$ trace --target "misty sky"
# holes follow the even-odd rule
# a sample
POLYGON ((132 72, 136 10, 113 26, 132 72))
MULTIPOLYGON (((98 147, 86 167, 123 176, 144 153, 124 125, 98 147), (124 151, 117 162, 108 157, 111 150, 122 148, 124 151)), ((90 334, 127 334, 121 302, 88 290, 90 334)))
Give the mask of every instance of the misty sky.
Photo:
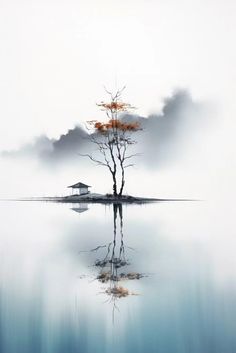
MULTIPOLYGON (((235 49, 234 40, 236 27, 235 14, 236 1, 230 0, 174 0, 128 0, 124 1, 102 0, 98 1, 92 0, 24 1, 0 0, 0 61, 0 91, 1 95, 0 114, 1 118, 0 141, 0 150, 11 150, 31 141, 34 137, 42 135, 57 139, 80 122, 103 117, 95 103, 104 98, 103 85, 111 89, 127 84, 127 88, 123 97, 137 107, 137 114, 144 117, 160 113, 163 106, 163 98, 170 96, 175 88, 185 88, 196 101, 211 102, 218 110, 218 114, 208 139, 198 141, 201 150, 210 145, 209 152, 215 168, 210 174, 214 176, 235 168, 231 164, 234 154, 235 145, 233 132, 236 126, 234 97, 235 93, 235 49)), ((2 180, 5 184, 9 178, 6 173, 2 180)), ((191 133, 185 137, 191 140, 191 133)), ((195 145, 193 155, 197 156, 195 145)), ((26 177, 23 171, 19 174, 26 177)), ((11 171, 15 168, 7 166, 11 171)))

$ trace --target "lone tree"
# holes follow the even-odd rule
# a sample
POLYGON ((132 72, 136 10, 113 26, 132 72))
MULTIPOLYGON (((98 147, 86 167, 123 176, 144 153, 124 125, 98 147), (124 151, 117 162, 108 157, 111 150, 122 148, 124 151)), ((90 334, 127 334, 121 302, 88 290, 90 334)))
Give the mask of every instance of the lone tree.
POLYGON ((125 87, 113 93, 106 90, 110 98, 109 103, 102 102, 97 104, 106 114, 108 121, 104 122, 94 120, 87 122, 93 131, 89 136, 90 141, 97 146, 97 152, 95 156, 91 154, 85 154, 89 159, 99 165, 107 167, 112 177, 113 185, 113 197, 122 197, 125 184, 125 169, 134 165, 131 160, 134 157, 139 155, 139 153, 128 153, 129 147, 130 147, 138 142, 132 137, 137 131, 142 130, 138 121, 129 122, 125 122, 121 115, 125 112, 129 112, 133 107, 128 103, 122 102, 121 97, 123 91, 125 87))

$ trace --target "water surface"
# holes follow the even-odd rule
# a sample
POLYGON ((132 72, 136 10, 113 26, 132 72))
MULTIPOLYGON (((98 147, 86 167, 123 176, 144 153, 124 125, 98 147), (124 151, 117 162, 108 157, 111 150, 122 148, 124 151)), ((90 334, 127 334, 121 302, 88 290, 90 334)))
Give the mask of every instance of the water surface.
POLYGON ((145 352, 154 353, 236 353, 236 292, 235 281, 236 275, 234 219, 230 209, 216 207, 208 202, 167 202, 144 205, 130 205, 115 209, 111 206, 97 205, 76 205, 36 202, 1 202, 0 269, 0 347, 2 353, 107 353, 145 352), (121 274, 134 273, 142 275, 139 279, 110 280, 103 282, 96 278, 104 271, 116 276, 121 274), (119 298, 111 294, 111 290, 118 285, 127 290, 129 295, 119 298), (116 268, 112 259, 120 259, 120 267, 116 268), (105 261, 105 267, 98 265, 105 261))

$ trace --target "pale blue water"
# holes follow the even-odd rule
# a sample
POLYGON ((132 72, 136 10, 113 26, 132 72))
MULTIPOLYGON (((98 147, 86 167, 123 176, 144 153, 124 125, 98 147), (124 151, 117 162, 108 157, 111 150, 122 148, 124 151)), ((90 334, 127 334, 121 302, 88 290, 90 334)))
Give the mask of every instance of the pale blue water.
POLYGON ((76 205, 30 202, 1 202, 0 265, 0 347, 2 353, 124 353, 128 352, 145 353, 236 353, 236 285, 235 234, 234 219, 226 209, 219 210, 212 204, 201 202, 178 202, 123 206, 123 243, 121 243, 119 211, 117 215, 116 246, 116 258, 121 248, 121 255, 129 264, 122 267, 118 272, 136 272, 146 275, 141 279, 120 281, 119 285, 127 289, 131 295, 113 300, 106 290, 115 286, 113 282, 101 283, 96 278, 101 268, 94 266, 96 261, 104 260, 109 246, 112 252, 114 236, 113 208, 100 205, 76 205), (93 251, 98 245, 103 247, 93 251))

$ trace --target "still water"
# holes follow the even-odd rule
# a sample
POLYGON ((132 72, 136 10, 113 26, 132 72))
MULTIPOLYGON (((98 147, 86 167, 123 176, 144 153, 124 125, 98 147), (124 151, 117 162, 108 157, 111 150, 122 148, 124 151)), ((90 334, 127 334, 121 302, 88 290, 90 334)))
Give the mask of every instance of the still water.
POLYGON ((81 204, 77 205, 37 202, 1 202, 0 245, 0 353, 132 353, 236 353, 236 297, 235 222, 230 208, 219 211, 218 207, 208 202, 166 202, 144 205, 131 205, 120 207, 81 204))

